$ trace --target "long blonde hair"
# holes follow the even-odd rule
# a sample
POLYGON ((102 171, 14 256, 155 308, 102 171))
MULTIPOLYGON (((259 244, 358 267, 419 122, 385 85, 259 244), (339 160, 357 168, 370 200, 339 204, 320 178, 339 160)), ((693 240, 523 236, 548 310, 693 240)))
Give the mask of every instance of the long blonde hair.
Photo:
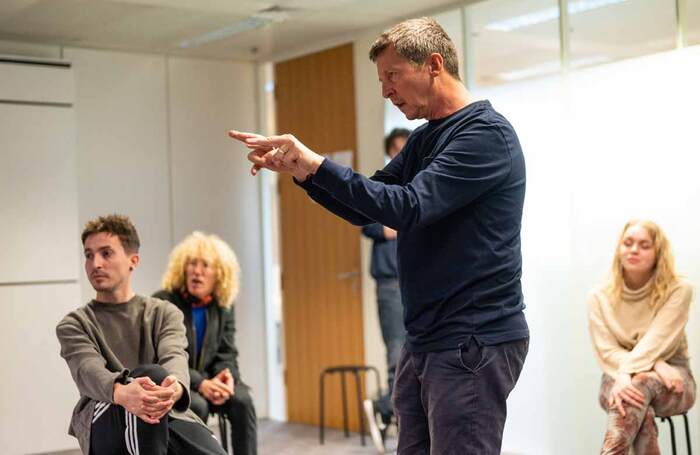
POLYGON ((669 240, 659 225, 649 220, 632 220, 626 223, 618 239, 612 265, 612 276, 609 284, 605 290, 614 303, 622 300, 622 292, 624 283, 623 270, 619 252, 625 234, 629 227, 637 225, 646 229, 652 239, 655 252, 655 264, 653 269, 650 305, 655 307, 666 299, 679 278, 675 271, 674 259, 669 240))
POLYGON ((240 268, 235 254, 228 244, 216 235, 209 235, 199 231, 194 231, 175 247, 170 254, 168 265, 162 279, 162 287, 169 292, 178 292, 186 289, 186 267, 191 260, 203 259, 210 263, 215 272, 215 283, 213 293, 221 307, 229 308, 239 293, 240 268))

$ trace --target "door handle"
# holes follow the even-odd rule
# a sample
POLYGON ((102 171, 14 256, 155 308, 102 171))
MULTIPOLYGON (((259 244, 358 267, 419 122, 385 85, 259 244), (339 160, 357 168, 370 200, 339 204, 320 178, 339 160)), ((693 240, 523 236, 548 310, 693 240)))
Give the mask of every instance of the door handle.
POLYGON ((337 280, 346 280, 355 278, 359 276, 360 275, 358 271, 350 271, 348 272, 341 272, 336 275, 337 280))

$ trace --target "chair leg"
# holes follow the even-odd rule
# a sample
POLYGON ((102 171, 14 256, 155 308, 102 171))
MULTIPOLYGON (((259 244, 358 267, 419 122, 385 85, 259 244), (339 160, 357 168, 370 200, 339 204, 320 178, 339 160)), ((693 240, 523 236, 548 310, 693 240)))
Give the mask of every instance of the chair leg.
POLYGON ((360 427, 361 445, 365 447, 365 432, 364 417, 362 400, 361 383, 361 379, 359 374, 357 370, 353 370, 354 375, 356 384, 356 393, 358 408, 358 416, 360 427))
POLYGON ((320 408, 319 413, 320 413, 319 428, 319 436, 320 444, 323 445, 324 443, 324 396, 325 398, 324 389, 324 384, 325 372, 323 372, 320 377, 320 389, 319 404, 320 408))
POLYGON ((686 441, 687 454, 692 455, 691 442, 690 432, 689 428, 689 424, 687 414, 684 413, 683 415, 685 431, 686 441))
POLYGON ((225 452, 228 453, 228 431, 226 422, 226 418, 224 417, 223 413, 219 412, 218 415, 219 427, 220 435, 222 443, 222 446, 225 452))
POLYGON ((662 422, 666 420, 669 424, 671 440, 672 450, 672 455, 677 455, 676 443, 675 436, 675 431, 673 422, 670 416, 668 417, 662 417, 661 420, 662 422))
POLYGON ((344 434, 347 439, 349 437, 348 414, 347 404, 346 389, 346 380, 344 372, 340 372, 341 378, 342 407, 343 413, 343 422, 344 434))

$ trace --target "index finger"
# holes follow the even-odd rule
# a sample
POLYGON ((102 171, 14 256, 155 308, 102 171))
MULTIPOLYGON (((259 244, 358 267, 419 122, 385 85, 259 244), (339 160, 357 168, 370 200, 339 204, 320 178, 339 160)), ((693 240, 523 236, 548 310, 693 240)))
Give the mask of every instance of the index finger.
POLYGON ((147 395, 146 395, 142 397, 142 402, 146 405, 151 405, 159 403, 163 401, 159 398, 155 396, 147 395))
POLYGON ((216 390, 222 393, 229 394, 230 392, 226 385, 218 381, 214 380, 212 382, 216 390))
POLYGON ((230 130, 228 133, 229 136, 235 139, 239 140, 244 141, 251 138, 263 138, 265 137, 261 135, 256 133, 245 132, 234 130, 230 130))
POLYGON ((156 384, 152 381, 150 377, 146 376, 135 378, 132 381, 138 383, 141 387, 145 388, 155 386, 156 384))
POLYGON ((627 391, 641 400, 645 400, 645 396, 642 391, 632 384, 631 384, 627 387, 627 391))
POLYGON ((277 148, 287 145, 291 144, 291 140, 288 135, 276 136, 269 136, 267 137, 255 134, 254 135, 250 135, 243 141, 248 145, 261 147, 260 146, 266 147, 277 148))
POLYGON ((682 380, 677 380, 675 384, 674 385, 676 392, 681 393, 683 392, 684 384, 682 380))
POLYGON ((626 415, 623 404, 621 399, 617 399, 616 397, 616 405, 620 413, 624 418, 626 415))

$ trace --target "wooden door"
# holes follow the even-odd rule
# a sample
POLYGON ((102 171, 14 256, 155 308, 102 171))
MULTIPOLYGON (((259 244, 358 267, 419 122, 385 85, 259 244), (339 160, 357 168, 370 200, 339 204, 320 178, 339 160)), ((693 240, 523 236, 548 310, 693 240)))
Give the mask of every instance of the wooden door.
MULTIPOLYGON (((291 422, 317 424, 319 419, 319 374, 325 367, 347 364, 364 364, 363 324, 360 275, 360 230, 317 205, 288 177, 282 177, 279 182, 280 198, 283 315, 286 369, 286 388, 288 417, 291 422)), ((351 44, 275 64, 275 90, 277 129, 279 133, 292 133, 317 153, 332 154, 341 151, 351 152, 353 161, 356 148, 353 50, 351 44)), ((338 376, 327 379, 325 424, 338 428, 342 426, 341 396, 338 376)), ((359 424, 355 399, 355 383, 348 380, 349 420, 352 428, 357 429, 359 424)))

